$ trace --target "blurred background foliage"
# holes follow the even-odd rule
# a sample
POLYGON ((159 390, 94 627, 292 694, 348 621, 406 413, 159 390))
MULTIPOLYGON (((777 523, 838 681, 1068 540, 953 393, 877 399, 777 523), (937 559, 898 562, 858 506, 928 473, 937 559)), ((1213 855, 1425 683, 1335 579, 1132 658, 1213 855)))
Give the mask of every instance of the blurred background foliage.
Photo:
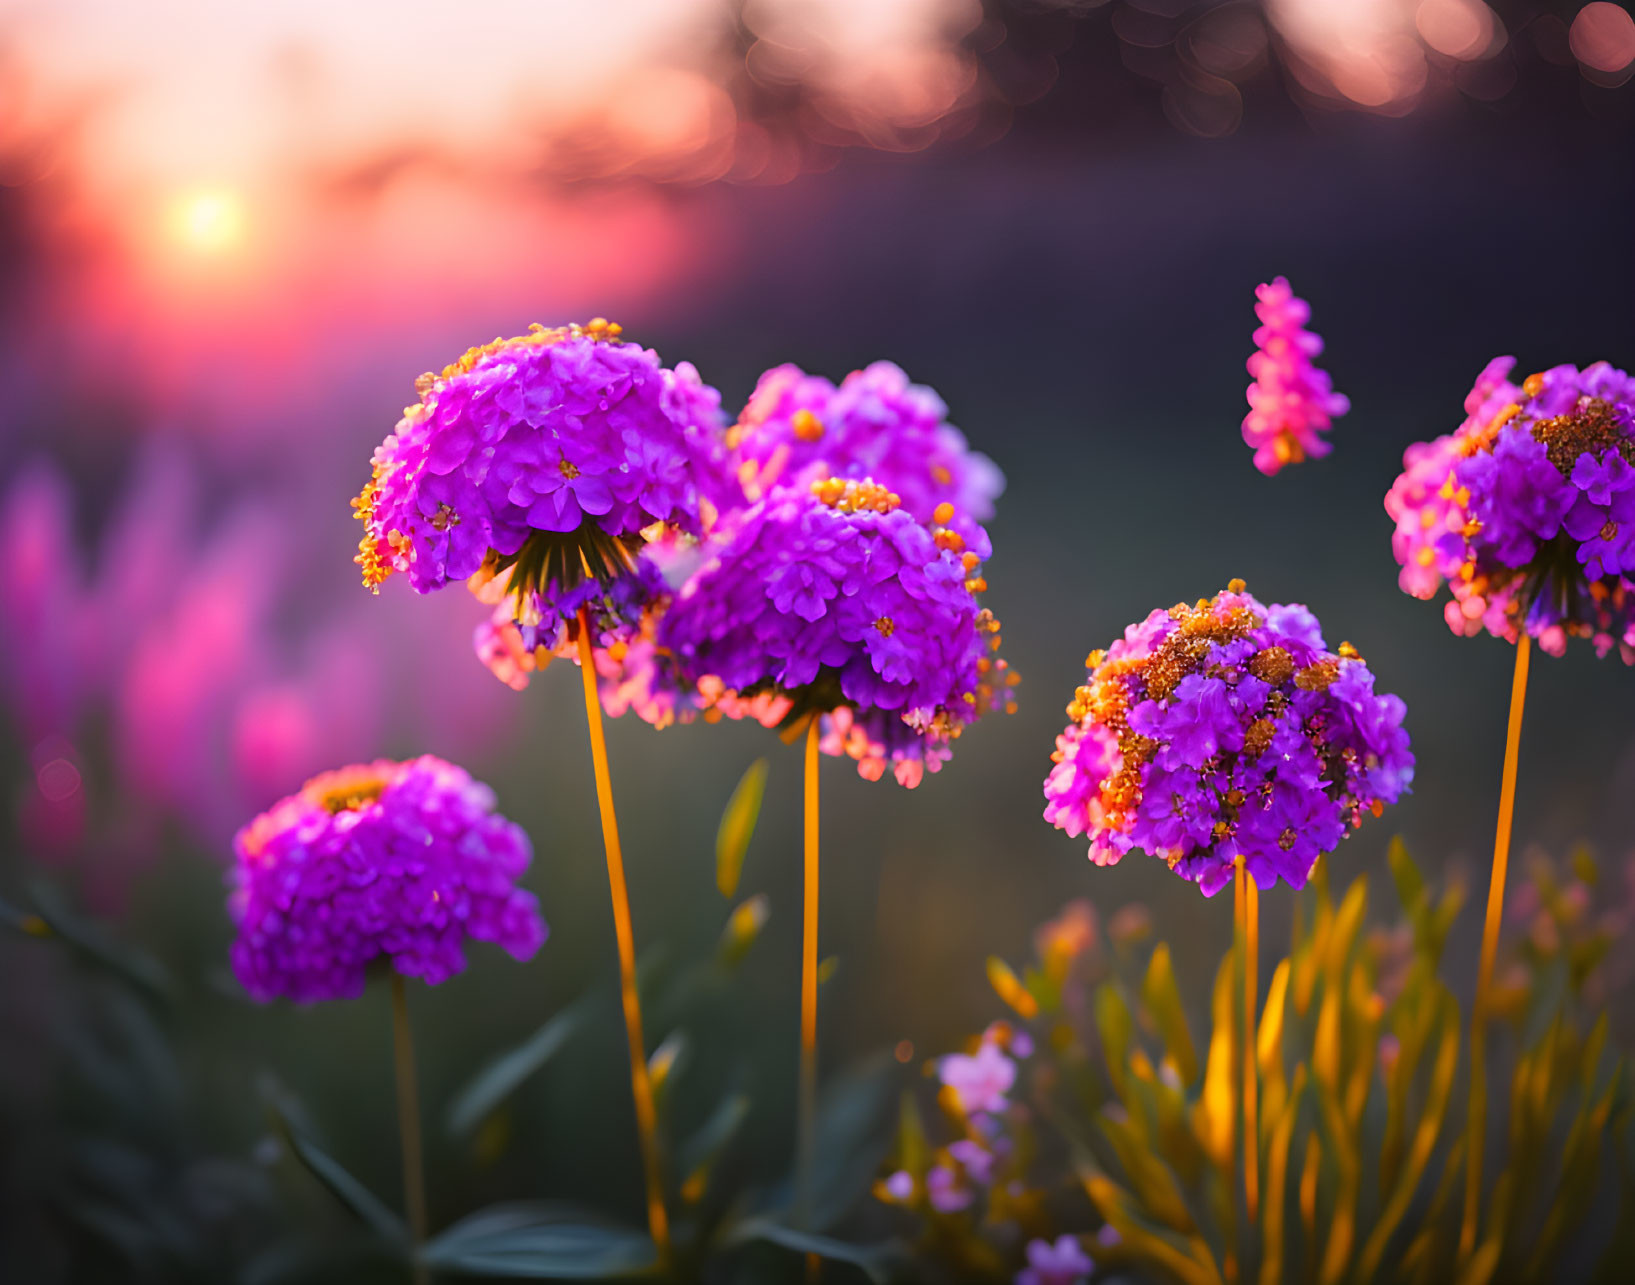
MULTIPOLYGON (((1154 606, 1211 592, 1238 574, 1265 600, 1304 600, 1409 703, 1419 792, 1335 855, 1335 885, 1384 868, 1388 835, 1403 832, 1436 882, 1486 869, 1511 655, 1498 643, 1449 636, 1437 610, 1398 593, 1382 501, 1406 445, 1450 429, 1472 376, 1498 351, 1533 369, 1559 361, 1631 361, 1635 111, 1616 5, 1544 1, 1326 6, 1357 26, 1300 25, 1320 5, 1113 0, 1104 5, 920 0, 862 5, 487 6, 453 12, 379 7, 288 4, 272 15, 76 2, 0 10, 0 896, 21 918, 77 916, 164 967, 170 1000, 46 939, 0 933, 0 1276, 65 1280, 75 1239, 63 1208, 104 1209, 68 1138, 137 1139, 136 1190, 237 1262, 300 1224, 351 1237, 356 1222, 284 1160, 269 1170, 266 1074, 305 1107, 322 1148, 395 1209, 385 997, 307 1010, 249 1005, 226 982, 222 866, 233 826, 317 769, 348 758, 431 751, 466 763, 530 832, 551 942, 527 969, 479 953, 459 983, 413 995, 427 1102, 446 1104, 482 1065, 605 985, 613 949, 576 685, 559 673, 511 694, 470 658, 474 603, 357 589, 348 501, 419 374, 488 335, 603 313, 671 360, 693 360, 735 410, 763 368, 788 359, 835 377, 884 355, 945 395, 955 422, 1008 472, 987 571, 1023 708, 963 739, 949 769, 910 794, 825 765, 825 1075, 907 1041, 910 1061, 956 1045, 990 1001, 984 959, 1021 956, 1033 927, 1072 897, 1148 906, 1198 1026, 1231 918, 1149 861, 1098 872, 1039 822, 1039 784, 1084 656, 1154 606), (1280 272, 1311 300, 1330 371, 1354 404, 1329 459, 1262 479, 1238 437, 1255 284, 1280 272), (98 1088, 98 1068, 164 1066, 170 1090, 98 1088)), ((640 944, 711 958, 721 925, 708 839, 748 763, 767 755, 766 797, 743 877, 772 907, 761 940, 735 982, 736 1047, 697 1046, 753 1078, 753 1117, 738 1142, 745 1180, 776 1181, 793 1103, 799 828, 798 754, 743 726, 650 729, 623 719, 608 729, 640 944)), ((612 991, 558 1054, 477 1130, 490 1160, 434 1130, 432 1200, 438 1225, 518 1192, 640 1216, 612 991)), ((1635 824, 1630 672, 1580 651, 1536 666, 1523 750, 1517 838, 1561 851, 1582 838, 1619 860, 1635 824)), ((1468 996, 1479 927, 1468 913, 1449 930, 1444 981, 1468 996)), ((1628 1028, 1616 955, 1589 976, 1617 1032, 1628 1028)), ((1291 900, 1266 898, 1264 941, 1285 940, 1291 900)))

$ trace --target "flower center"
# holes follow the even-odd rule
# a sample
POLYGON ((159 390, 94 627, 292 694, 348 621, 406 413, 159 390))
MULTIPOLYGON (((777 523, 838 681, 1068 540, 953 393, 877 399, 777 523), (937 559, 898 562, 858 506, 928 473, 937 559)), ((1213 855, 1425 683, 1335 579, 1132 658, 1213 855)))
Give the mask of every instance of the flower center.
POLYGON ((573 480, 580 476, 580 470, 571 462, 564 457, 559 464, 559 471, 564 479, 573 480))
POLYGON ((317 804, 333 815, 350 811, 356 811, 380 799, 390 782, 385 776, 371 770, 355 769, 328 773, 309 781, 303 792, 309 800, 317 804))
POLYGON ((855 481, 831 477, 812 484, 812 494, 824 504, 841 512, 871 511, 884 514, 897 509, 901 502, 900 497, 870 479, 855 481))
POLYGON ((890 616, 881 616, 873 622, 875 629, 885 637, 889 637, 893 634, 895 626, 894 621, 890 616))
POLYGON ((1570 475, 1579 457, 1587 452, 1598 460, 1609 450, 1617 450, 1627 463, 1635 464, 1635 441, 1611 404, 1601 398, 1587 398, 1564 415, 1534 423, 1531 429, 1533 437, 1545 445, 1549 461, 1565 476, 1570 475))

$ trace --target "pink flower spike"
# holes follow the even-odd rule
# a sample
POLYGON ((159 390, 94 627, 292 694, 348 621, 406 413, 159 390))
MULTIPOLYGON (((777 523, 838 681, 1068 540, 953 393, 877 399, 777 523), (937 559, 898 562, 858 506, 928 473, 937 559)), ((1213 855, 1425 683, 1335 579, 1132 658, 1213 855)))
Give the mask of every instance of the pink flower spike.
POLYGON ((1256 349, 1246 364, 1254 380, 1246 392, 1250 410, 1241 424, 1244 440, 1255 451, 1254 466, 1270 477, 1285 465, 1328 454, 1332 446, 1319 435, 1331 429, 1333 420, 1349 411, 1349 399, 1333 391, 1329 375, 1312 364, 1323 348, 1322 338, 1304 328, 1310 316, 1309 305, 1293 293, 1286 278, 1278 277, 1271 283, 1258 286, 1256 312, 1261 324, 1253 334, 1256 349))

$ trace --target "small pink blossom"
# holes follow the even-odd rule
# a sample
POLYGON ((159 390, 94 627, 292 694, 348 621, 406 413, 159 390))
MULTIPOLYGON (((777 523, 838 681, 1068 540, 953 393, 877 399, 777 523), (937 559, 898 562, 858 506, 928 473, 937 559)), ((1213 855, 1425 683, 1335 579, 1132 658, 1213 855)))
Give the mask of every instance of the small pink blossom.
POLYGON ((975 1055, 952 1054, 943 1058, 939 1067, 939 1075, 945 1085, 954 1091, 961 1110, 968 1114, 1002 1111, 1006 1105, 1006 1095, 1013 1086, 1016 1078, 1016 1065, 993 1042, 984 1040, 975 1055))
POLYGON ((1243 440, 1255 450, 1254 464, 1264 475, 1275 475, 1284 465, 1327 455, 1332 446, 1319 436, 1349 410, 1349 399, 1333 391, 1330 377, 1312 362, 1323 350, 1322 338, 1304 328, 1310 316, 1309 305, 1293 293, 1286 278, 1280 277, 1257 288, 1256 312, 1262 324, 1254 332, 1255 351, 1248 360, 1247 369, 1254 379, 1246 394, 1251 409, 1242 424, 1243 440))

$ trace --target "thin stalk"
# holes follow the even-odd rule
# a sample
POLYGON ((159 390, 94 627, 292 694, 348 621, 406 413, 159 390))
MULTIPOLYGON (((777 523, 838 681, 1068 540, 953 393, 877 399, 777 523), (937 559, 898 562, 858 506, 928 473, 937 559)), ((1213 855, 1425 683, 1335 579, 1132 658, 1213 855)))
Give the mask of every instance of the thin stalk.
POLYGON ((426 1266, 418 1260, 418 1251, 426 1240, 428 1227, 417 1085, 412 1037, 403 976, 394 970, 390 974, 390 987, 394 1053, 406 1215, 410 1232, 412 1275, 415 1285, 426 1285, 430 1278, 426 1266))
POLYGON ((1257 1058, 1258 966, 1258 888, 1253 878, 1245 872, 1245 1005, 1243 1071, 1243 1114, 1244 1118, 1246 1215, 1252 1229, 1257 1225, 1259 1198, 1259 1137, 1257 1123, 1258 1077, 1257 1058))
MULTIPOLYGON (((812 1189, 816 1136, 819 872, 819 751, 820 719, 813 715, 806 735, 804 785, 804 884, 801 1001, 801 1041, 799 1067, 797 1153, 797 1214, 800 1226, 805 1227, 812 1214, 812 1189)), ((807 1255, 806 1274, 808 1281, 816 1280, 820 1267, 816 1255, 807 1255)))
POLYGON ((1530 638, 1523 627, 1517 643, 1502 780, 1501 795, 1476 991, 1471 1014, 1471 1050, 1466 1187, 1459 1251, 1462 1261, 1474 1251, 1478 1226, 1486 1123, 1486 1077, 1485 1046, 1487 1007, 1501 924, 1516 790, 1520 741, 1530 657, 1530 638))
POLYGON ((632 1092, 645 1174, 648 1223, 661 1262, 668 1262, 670 1244, 668 1220, 664 1199, 655 1107, 645 1048, 637 980, 633 928, 609 773, 587 608, 581 607, 578 618, 578 643, 598 803, 603 834, 619 960, 621 997, 629 1051, 632 1092))
MULTIPOLYGON (((1235 859, 1233 884, 1234 896, 1234 921, 1232 979, 1241 997, 1246 976, 1246 872, 1244 858, 1240 855, 1235 859)), ((1230 1154, 1235 1156, 1241 1136, 1242 1117, 1239 1110, 1244 1101, 1247 1055, 1243 1047, 1247 1012, 1239 1017, 1234 1002, 1232 1023, 1233 1107, 1229 1114, 1233 1135, 1230 1154)), ((1245 1226, 1238 1218, 1238 1192, 1236 1180, 1228 1181, 1229 1230, 1223 1264, 1223 1274, 1229 1283, 1237 1280, 1240 1261, 1246 1261, 1243 1253, 1245 1226)))

